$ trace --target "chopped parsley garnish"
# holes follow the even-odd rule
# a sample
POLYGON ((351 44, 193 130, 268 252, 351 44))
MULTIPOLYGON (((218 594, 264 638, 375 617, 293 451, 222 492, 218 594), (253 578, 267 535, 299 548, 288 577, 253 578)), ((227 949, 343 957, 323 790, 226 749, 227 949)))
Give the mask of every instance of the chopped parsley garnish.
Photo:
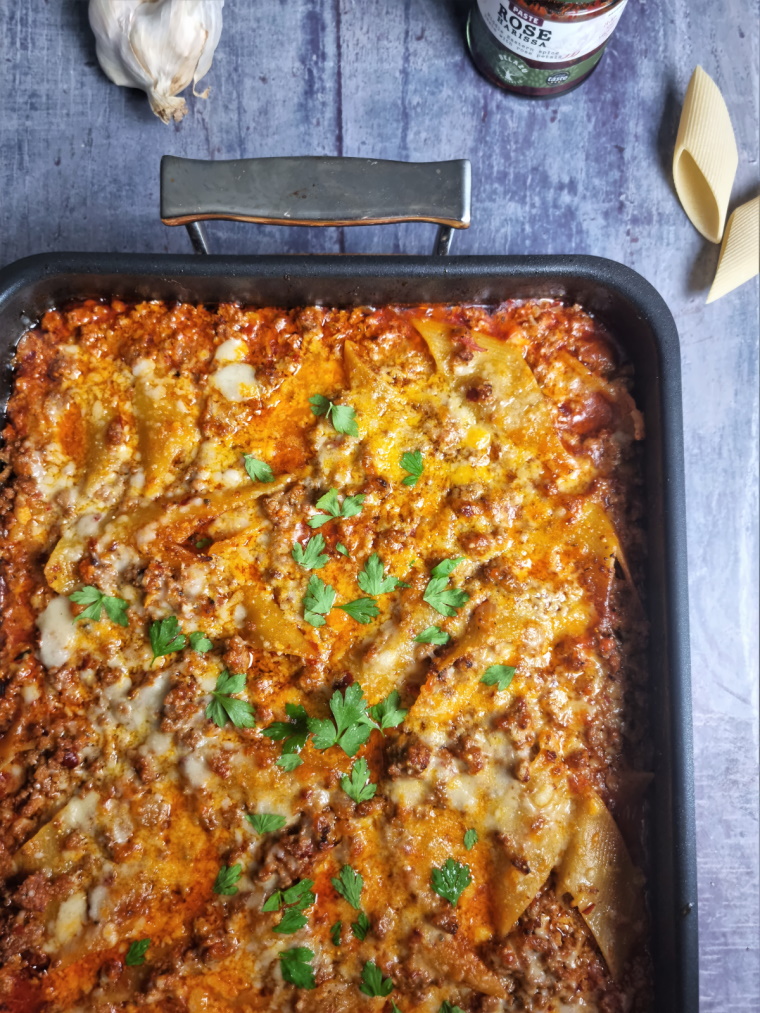
POLYGON ((190 633, 188 638, 190 647, 197 652, 202 653, 206 653, 213 649, 213 642, 201 631, 197 631, 190 633))
POLYGON ((249 454, 244 454, 243 457, 245 470, 252 481, 267 483, 274 481, 274 475, 269 464, 260 460, 249 454))
POLYGON ((444 1000, 439 1008, 438 1013, 466 1013, 463 1009, 457 1005, 453 1005, 449 1000, 444 1000))
POLYGON ((302 762, 297 755, 305 745, 309 735, 308 715, 304 707, 299 704, 286 703, 285 708, 289 720, 285 722, 274 722, 262 730, 265 736, 275 741, 282 741, 281 756, 277 761, 277 765, 288 771, 295 769, 302 762))
POLYGON ((245 814, 245 818, 253 827, 257 834, 263 834, 278 831, 287 823, 285 816, 274 814, 261 813, 263 814, 245 814))
POLYGON ((277 891, 270 896, 262 907, 262 912, 269 912, 278 911, 285 907, 293 907, 297 910, 302 910, 314 903, 316 898, 311 889, 315 883, 309 879, 305 879, 297 882, 290 887, 283 891, 277 891))
POLYGON ((128 626, 128 619, 126 613, 129 608, 129 603, 125 600, 118 597, 106 595, 94 586, 85 586, 81 590, 73 592, 69 597, 74 603, 88 606, 74 620, 87 619, 98 621, 101 617, 102 609, 105 609, 108 618, 113 622, 124 627, 128 626))
POLYGON ((206 549, 213 543, 213 539, 209 537, 203 537, 195 542, 195 548, 201 551, 206 549))
POLYGON ((448 577, 464 558, 465 557, 456 557, 448 559, 444 559, 433 568, 430 575, 435 578, 442 577, 448 577))
POLYGON ((149 635, 153 656, 151 664, 159 657, 182 650, 187 644, 187 638, 181 631, 177 618, 173 616, 151 623, 149 635))
POLYGON ((341 787, 348 796, 357 804, 371 799, 377 791, 377 785, 371 782, 369 770, 366 760, 362 758, 353 764, 350 775, 343 775, 340 780, 341 787))
POLYGON ((322 750, 337 744, 348 756, 354 756, 359 749, 368 739, 372 729, 378 726, 367 711, 367 703, 360 685, 355 683, 346 688, 342 695, 339 689, 335 691, 328 704, 335 720, 308 718, 308 729, 313 735, 313 744, 315 748, 322 750))
POLYGON ((362 624, 369 624, 379 613, 379 609, 373 598, 359 598, 336 607, 345 612, 354 620, 362 624))
POLYGON ((311 965, 314 955, 313 951, 306 947, 296 947, 280 953, 279 957, 282 976, 285 981, 298 987, 311 990, 316 987, 313 969, 311 965))
POLYGON ((371 997, 384 997, 389 995, 394 988, 394 982, 389 978, 383 978, 382 972, 374 961, 368 961, 364 966, 362 974, 362 983, 359 987, 362 993, 371 997))
POLYGON ((465 604, 469 599, 469 594, 461 589, 447 587, 449 575, 462 560, 463 556, 450 559, 445 559, 435 566, 431 572, 431 577, 423 594, 423 600, 436 610, 439 614, 450 617, 456 614, 455 610, 465 604))
POLYGON ((360 494, 344 497, 342 504, 338 498, 337 490, 332 488, 319 499, 316 504, 317 508, 326 512, 316 514, 307 521, 308 525, 313 528, 319 527, 331 520, 352 517, 358 515, 361 511, 366 495, 360 494))
POLYGON ((499 691, 506 690, 512 682, 516 670, 514 666, 500 665, 491 665, 485 672, 480 681, 486 685, 491 686, 496 685, 499 691))
POLYGON ((150 938, 133 941, 130 945, 125 958, 125 965, 131 967, 140 966, 144 964, 146 954, 151 942, 150 938))
POLYGON ((474 828, 470 828, 465 832, 463 842, 466 850, 470 851, 478 841, 478 833, 474 828))
POLYGON ((294 544, 291 552, 292 557, 299 565, 308 570, 311 569, 316 570, 321 568, 328 562, 329 556, 323 553, 325 546, 325 542, 323 536, 319 533, 310 538, 304 547, 297 543, 294 544))
POLYGON ((446 632, 442 630, 437 626, 433 625, 428 627, 420 633, 414 639, 415 642, 424 644, 445 645, 450 639, 450 635, 446 632))
POLYGON ((229 867, 222 865, 216 877, 213 888, 214 894, 230 896, 235 895, 238 891, 238 887, 235 885, 240 878, 242 873, 242 867, 239 863, 229 867))
POLYGON ((338 894, 342 897, 356 910, 360 910, 360 898, 363 885, 363 877, 349 865, 344 865, 340 871, 339 876, 331 878, 331 882, 338 894))
POLYGON ((273 927, 273 931, 282 934, 291 934, 303 928, 308 922, 308 917, 295 908, 289 908, 284 912, 280 922, 273 927))
POLYGON ((414 451, 412 452, 405 452, 400 459, 400 465, 409 474, 402 480, 402 484, 409 486, 414 486, 421 476, 423 472, 423 458, 420 451, 414 451))
POLYGON ((358 576, 357 581, 361 589, 369 595, 374 596, 390 592, 399 587, 405 588, 411 586, 391 575, 385 576, 383 563, 377 553, 373 553, 366 562, 363 569, 358 576))
POLYGON ((349 406, 336 404, 322 395, 315 395, 309 398, 312 413, 317 417, 324 416, 332 422, 334 428, 337 432, 356 437, 359 435, 354 409, 349 406))
POLYGON ((341 542, 337 542, 335 547, 337 552, 341 555, 346 556, 344 557, 349 557, 349 551, 345 545, 341 542))
POLYGON ((249 702, 237 699, 232 695, 242 692, 245 686, 246 678, 244 673, 232 674, 225 670, 218 675, 215 689, 212 693, 212 698, 206 710, 206 717, 215 723, 218 727, 223 728, 229 719, 237 727, 253 727, 254 723, 253 707, 249 702))
POLYGON ((309 580, 303 601, 304 609, 304 619, 313 626, 318 627, 324 625, 326 621, 324 617, 329 613, 335 602, 336 592, 332 587, 321 580, 317 575, 313 574, 309 580))
POLYGON ((431 873, 431 882, 432 888, 438 895, 447 900, 455 907, 463 891, 472 881, 470 867, 448 857, 440 868, 434 867, 431 873))
POLYGON ((335 946, 341 946, 342 921, 338 921, 331 926, 330 931, 331 940, 335 946))
POLYGON ((371 716, 377 723, 382 730, 400 725, 409 711, 399 708, 400 697, 397 690, 393 690, 385 699, 374 705, 368 708, 371 716))
POLYGON ((363 941, 368 933, 370 928, 370 922, 368 917, 364 912, 360 912, 355 922, 351 923, 352 934, 360 941, 363 941))
POLYGON ((274 931, 283 934, 291 934, 306 925, 308 920, 302 911, 313 904, 317 898, 311 889, 315 883, 311 880, 307 879, 298 882, 284 891, 277 891, 269 897, 262 907, 262 911, 267 912, 279 911, 285 908, 280 922, 274 927, 274 931))

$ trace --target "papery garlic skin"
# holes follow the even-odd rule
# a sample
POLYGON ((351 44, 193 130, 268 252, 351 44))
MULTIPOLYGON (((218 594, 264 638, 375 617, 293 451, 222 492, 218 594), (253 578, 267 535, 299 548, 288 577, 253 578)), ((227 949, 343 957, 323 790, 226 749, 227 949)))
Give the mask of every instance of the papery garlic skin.
POLYGON ((103 71, 116 85, 139 88, 147 92, 152 110, 166 123, 181 120, 187 111, 186 100, 177 96, 192 82, 194 89, 210 68, 221 33, 223 0, 89 0, 89 21, 97 40, 96 53, 103 71))

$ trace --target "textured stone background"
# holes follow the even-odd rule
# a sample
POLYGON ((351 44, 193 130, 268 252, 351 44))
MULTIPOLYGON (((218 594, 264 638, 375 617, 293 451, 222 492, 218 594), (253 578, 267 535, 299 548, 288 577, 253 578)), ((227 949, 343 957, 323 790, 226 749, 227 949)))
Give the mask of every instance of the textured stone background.
MULTIPOLYGON (((614 258, 636 269, 658 287, 674 313, 681 334, 684 380, 701 942, 702 1011, 756 1013, 760 1006, 758 851, 758 290, 756 280, 708 308, 704 301, 719 252, 693 230, 674 197, 669 170, 680 105, 692 69, 699 62, 721 87, 732 115, 741 157, 732 207, 758 191, 758 4, 749 0, 631 0, 600 68, 580 90, 547 104, 515 99, 491 87, 473 70, 463 44, 465 4, 454 0, 242 0, 225 8, 225 28, 211 73, 209 101, 189 98, 190 112, 182 124, 166 127, 151 115, 143 94, 111 86, 96 65, 85 0, 5 0, 0 6, 0 263, 49 250, 187 251, 185 230, 168 230, 158 221, 158 164, 161 153, 213 158, 319 153, 408 159, 471 158, 473 165, 473 228, 455 237, 456 253, 583 252, 614 258)), ((344 230, 273 229, 230 224, 209 229, 218 252, 429 252, 432 226, 344 230)))

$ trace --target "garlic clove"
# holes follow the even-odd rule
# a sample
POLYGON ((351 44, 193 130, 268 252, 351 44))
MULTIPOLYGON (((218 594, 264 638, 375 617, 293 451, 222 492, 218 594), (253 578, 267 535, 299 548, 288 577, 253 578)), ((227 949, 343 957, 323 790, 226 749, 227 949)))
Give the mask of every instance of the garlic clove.
MULTIPOLYGON (((97 40, 96 51, 101 66, 108 77, 117 85, 140 88, 147 93, 152 110, 165 122, 182 119, 187 110, 186 101, 178 96, 192 82, 195 95, 197 83, 208 73, 221 35, 224 0, 90 0, 90 23, 97 40)), ((206 97, 208 90, 199 96, 206 97)))

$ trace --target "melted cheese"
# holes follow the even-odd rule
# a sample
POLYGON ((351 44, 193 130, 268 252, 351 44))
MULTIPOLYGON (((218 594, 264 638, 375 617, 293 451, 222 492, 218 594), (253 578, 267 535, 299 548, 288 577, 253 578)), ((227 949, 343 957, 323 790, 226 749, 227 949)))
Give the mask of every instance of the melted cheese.
POLYGON ((68 599, 61 595, 52 599, 36 620, 40 631, 39 653, 40 659, 45 667, 50 668, 60 667, 68 662, 77 639, 77 633, 74 623, 74 617, 68 599))
MULTIPOLYGON (((550 304, 514 305, 465 328, 457 312, 437 309, 284 312, 224 307, 216 311, 144 303, 65 339, 77 374, 57 381, 51 368, 28 377, 36 356, 24 356, 12 412, 26 419, 31 435, 12 461, 28 480, 17 489, 4 550, 46 562, 43 579, 29 574, 8 627, 17 640, 2 660, 13 673, 31 646, 44 669, 72 671, 22 685, 23 707, 42 709, 77 769, 42 807, 26 843, 15 842, 14 874, 52 876, 57 890, 38 920, 44 949, 53 958, 44 983, 54 1011, 86 1009, 95 988, 101 1003, 119 1004, 138 977, 114 981, 100 970, 135 939, 150 938, 145 979, 169 959, 176 970, 168 984, 141 990, 143 1007, 159 1009, 165 995, 190 1009, 279 1011, 312 1002, 282 977, 281 953, 308 946, 318 978, 313 1009, 358 1010, 362 970, 370 958, 395 978, 394 1001, 407 1013, 435 1013, 445 1000, 470 1008, 494 1001, 554 1013, 565 995, 590 1010, 615 990, 593 938, 617 974, 625 967, 630 939, 622 926, 636 899, 620 885, 632 866, 579 756, 599 782, 618 764, 626 672, 607 662, 616 559, 631 574, 597 488, 611 488, 623 503, 632 479, 603 470, 631 451, 625 382, 581 366, 564 348, 593 325, 585 314, 550 304), (311 719, 329 720, 329 699, 353 681, 375 705, 395 691, 406 714, 402 726, 373 731, 354 754, 301 741, 300 765, 290 772, 277 764, 283 741, 261 734, 268 724, 288 721, 287 704, 303 707, 311 719), (589 397, 616 405, 615 425, 592 446, 567 438, 560 405, 589 397), (314 883, 305 925, 289 936, 274 931, 281 914, 261 911, 267 897, 304 877, 314 883), (304 613, 308 581, 316 576, 334 589, 336 606, 371 596, 379 614, 365 625, 334 606, 316 627, 304 613), (68 595, 87 583, 128 603, 127 627, 109 619, 77 620, 68 595), (219 712, 218 677, 225 671, 246 676, 234 699, 252 704, 255 728, 237 727, 219 712), (345 864, 363 876, 361 907, 372 927, 361 943, 350 931, 358 913, 332 887, 345 864), (432 889, 433 873, 450 859, 468 867, 471 881, 454 905, 432 889), (466 592, 455 608, 434 609, 428 590, 434 565, 459 558, 444 590, 466 592), (314 416, 308 399, 318 393, 356 414, 358 438, 336 431, 333 416, 314 416), (360 512, 311 528, 321 497, 364 496, 360 512), (366 760, 375 795, 357 807, 342 786, 358 759, 366 760), (181 628, 176 650, 153 658, 151 626, 173 616, 181 628), (404 586, 367 590, 361 571, 373 553, 404 586), (324 539, 322 566, 307 572, 292 552, 319 533, 324 539), (270 464, 274 482, 252 482, 243 469, 243 453, 270 464), (284 829, 259 835, 245 816, 275 814, 286 820, 284 829), (236 895, 214 892, 219 870, 240 865, 236 895), (400 459, 415 449, 423 455, 423 474, 410 486, 400 459), (494 664, 515 667, 508 689, 481 682, 494 664), (562 959, 529 947, 531 934, 572 948, 562 959), (563 876, 581 915, 552 893, 555 876, 563 876), (434 624, 449 635, 444 646, 415 639, 434 624), (185 638, 200 630, 212 641, 209 651, 194 650, 185 638), (600 852, 614 857, 615 876, 599 869, 600 852), (334 923, 343 924, 343 946, 330 941, 334 923), (477 829, 478 845, 466 851, 465 830, 477 829), (531 932, 514 930, 529 907, 531 932), (593 890, 601 892, 596 915, 588 907, 593 890), (539 333, 544 311, 555 321, 539 333)), ((24 783, 21 748, 7 766, 24 783)), ((628 661, 642 650, 633 634, 628 661)))

